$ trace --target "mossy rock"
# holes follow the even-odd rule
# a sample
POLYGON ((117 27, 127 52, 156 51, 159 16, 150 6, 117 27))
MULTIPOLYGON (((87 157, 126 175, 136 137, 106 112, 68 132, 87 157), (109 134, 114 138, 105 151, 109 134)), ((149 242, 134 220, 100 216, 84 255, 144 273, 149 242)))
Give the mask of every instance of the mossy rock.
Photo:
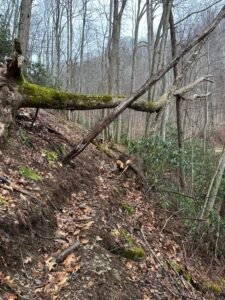
POLYGON ((119 251, 119 254, 123 257, 134 260, 141 260, 145 259, 146 255, 144 249, 139 246, 131 236, 129 233, 124 230, 120 230, 119 233, 120 233, 120 237, 122 240, 122 241, 124 244, 119 251))
POLYGON ((145 259, 146 255, 144 249, 139 246, 131 246, 127 245, 129 246, 125 246, 121 249, 120 254, 121 256, 132 260, 137 261, 145 259))
POLYGON ((128 215, 133 215, 135 211, 135 209, 133 207, 126 203, 121 203, 121 207, 123 212, 128 215))

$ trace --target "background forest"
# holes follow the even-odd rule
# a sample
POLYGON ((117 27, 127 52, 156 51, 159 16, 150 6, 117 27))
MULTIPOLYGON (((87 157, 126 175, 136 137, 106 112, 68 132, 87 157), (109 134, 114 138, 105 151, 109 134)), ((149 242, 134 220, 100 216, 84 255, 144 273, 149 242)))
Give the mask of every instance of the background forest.
MULTIPOLYGON (((6 57, 12 53, 12 41, 19 36, 25 61, 24 71, 28 80, 41 85, 79 94, 93 95, 111 95, 122 98, 131 95, 146 79, 151 78, 191 42, 217 16, 225 1, 155 0, 43 0, 39 1, 31 0, 0 0, 1 7, 0 24, 0 59, 3 63, 6 57)), ((207 249, 218 255, 225 255, 224 248, 225 203, 224 199, 225 183, 223 176, 225 165, 225 154, 223 147, 225 134, 224 119, 225 44, 225 23, 221 22, 207 38, 202 40, 185 55, 146 93, 142 99, 150 109, 153 101, 160 106, 154 113, 127 109, 102 133, 101 140, 122 143, 132 155, 136 157, 136 162, 149 184, 148 193, 157 193, 162 207, 183 220, 191 235, 200 237, 203 244, 207 243, 207 249), (166 105, 160 105, 166 98, 166 105)), ((66 115, 68 119, 80 123, 89 129, 93 128, 96 122, 109 114, 109 109, 102 110, 68 111, 66 115)))

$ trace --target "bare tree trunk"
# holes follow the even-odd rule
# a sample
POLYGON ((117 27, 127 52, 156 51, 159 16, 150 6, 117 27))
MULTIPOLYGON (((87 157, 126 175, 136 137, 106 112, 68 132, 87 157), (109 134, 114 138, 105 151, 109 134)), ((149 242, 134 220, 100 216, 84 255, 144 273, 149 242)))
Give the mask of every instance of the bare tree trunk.
POLYGON ((19 0, 16 0, 15 4, 14 15, 13 27, 12 34, 12 38, 14 39, 19 35, 17 31, 18 31, 19 15, 19 0))
POLYGON ((222 178, 224 173, 225 167, 225 148, 224 148, 217 167, 216 172, 215 172, 210 184, 205 201, 205 203, 201 213, 201 218, 209 217, 208 216, 209 214, 212 209, 213 209, 218 193, 222 178))
MULTIPOLYGON (((147 19, 147 25, 148 43, 148 54, 149 72, 149 78, 151 78, 152 72, 153 59, 154 45, 154 33, 153 29, 154 23, 153 25, 154 20, 153 11, 153 0, 146 0, 147 19)), ((147 113, 146 115, 145 126, 145 135, 147 138, 149 128, 150 126, 150 119, 151 115, 147 113)), ((152 100, 151 99, 151 92, 149 89, 148 94, 148 101, 152 100)))
POLYGON ((119 1, 117 0, 113 0, 113 2, 111 2, 111 8, 113 8, 113 18, 112 33, 110 37, 109 38, 108 57, 109 61, 108 89, 109 94, 113 94, 115 89, 118 96, 119 92, 119 70, 120 66, 119 53, 119 46, 120 38, 121 26, 122 18, 125 6, 126 6, 127 0, 122 0, 121 6, 119 9, 119 1))
MULTIPOLYGON (((206 152, 207 140, 207 132, 209 121, 209 97, 211 96, 207 96, 205 99, 205 103, 204 112, 205 120, 203 131, 203 149, 204 153, 206 152)), ((207 44, 207 51, 208 49, 207 56, 208 69, 208 73, 209 75, 210 67, 210 55, 209 50, 210 52, 209 45, 209 41, 207 44)), ((209 90, 209 83, 207 80, 206 87, 206 94, 208 94, 209 90)))
POLYGON ((24 56, 28 55, 27 54, 29 38, 30 21, 32 8, 32 1, 34 0, 23 0, 21 1, 20 12, 19 26, 19 30, 18 34, 21 46, 21 49, 24 56))
POLYGON ((80 59, 80 69, 79 86, 79 92, 82 93, 83 93, 84 89, 84 78, 83 61, 84 51, 85 33, 86 22, 87 8, 87 0, 83 0, 83 14, 82 27, 81 42, 80 59))
POLYGON ((61 53, 61 43, 62 25, 62 19, 63 15, 64 7, 60 1, 55 1, 55 8, 53 13, 54 31, 55 44, 56 58, 56 85, 58 89, 60 86, 60 71, 61 53))
MULTIPOLYGON (((149 71, 150 77, 157 72, 158 69, 162 68, 164 63, 167 38, 168 33, 169 21, 169 17, 172 4, 172 0, 167 0, 163 2, 163 11, 160 22, 158 28, 155 41, 154 44, 154 48, 152 45, 153 41, 153 26, 154 25, 149 23, 151 22, 153 23, 153 10, 152 1, 150 7, 150 2, 148 5, 150 10, 152 11, 147 13, 147 18, 150 28, 148 28, 148 38, 152 40, 149 43, 149 60, 152 60, 149 64, 149 71)), ((155 98, 155 85, 148 93, 148 101, 152 101, 150 100, 155 98)), ((147 136, 149 125, 150 117, 151 116, 147 115, 145 133, 146 137, 147 136)))
MULTIPOLYGON (((185 172, 184 168, 182 164, 182 159, 184 151, 183 133, 182 126, 182 117, 181 112, 182 100, 179 94, 176 97, 176 111, 178 139, 178 147, 181 154, 180 163, 180 184, 182 188, 185 188, 186 183, 185 182, 185 172)), ((176 40, 176 30, 174 24, 173 14, 171 8, 170 17, 170 29, 171 37, 172 57, 176 57, 177 53, 176 46, 177 41, 176 40)), ((178 66, 176 63, 173 68, 174 75, 174 79, 175 83, 177 80, 178 70, 178 66)))
POLYGON ((136 60, 136 56, 138 40, 138 35, 140 22, 142 18, 143 17, 146 10, 146 5, 141 9, 141 1, 143 0, 138 0, 138 2, 137 13, 135 22, 134 39, 133 45, 132 62, 131 79, 131 93, 132 93, 135 87, 135 74, 136 60))

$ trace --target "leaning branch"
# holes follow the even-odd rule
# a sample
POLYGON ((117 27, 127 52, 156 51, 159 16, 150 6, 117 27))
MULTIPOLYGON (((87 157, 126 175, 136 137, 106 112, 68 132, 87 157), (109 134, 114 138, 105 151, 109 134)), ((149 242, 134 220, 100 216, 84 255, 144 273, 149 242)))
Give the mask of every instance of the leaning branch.
POLYGON ((180 20, 175 23, 175 27, 176 26, 192 16, 196 14, 198 14, 210 9, 211 8, 217 4, 223 1, 224 0, 219 0, 206 7, 197 11, 195 11, 189 14, 180 20))
POLYGON ((95 128, 85 137, 81 140, 79 144, 65 157, 63 162, 67 163, 81 153, 92 141, 95 137, 118 117, 125 109, 131 105, 144 94, 164 76, 169 70, 175 66, 180 59, 182 57, 190 51, 194 47, 207 37, 218 25, 225 17, 225 7, 224 5, 219 13, 211 23, 199 34, 173 59, 163 68, 156 74, 149 79, 132 95, 118 105, 113 112, 108 115, 107 117, 97 124, 95 128))

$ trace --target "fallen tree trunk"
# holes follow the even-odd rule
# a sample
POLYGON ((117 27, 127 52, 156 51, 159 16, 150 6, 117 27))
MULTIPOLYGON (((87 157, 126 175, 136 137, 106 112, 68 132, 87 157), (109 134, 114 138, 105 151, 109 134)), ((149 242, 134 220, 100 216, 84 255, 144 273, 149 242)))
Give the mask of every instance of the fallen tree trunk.
POLYGON ((131 105, 144 94, 156 83, 172 68, 177 64, 181 57, 182 57, 186 54, 194 47, 208 36, 217 26, 225 17, 225 7, 224 5, 219 13, 211 23, 198 35, 173 59, 162 69, 155 75, 154 75, 149 79, 132 95, 118 105, 113 112, 109 114, 106 118, 99 122, 93 130, 85 137, 78 144, 64 159, 63 161, 65 164, 70 162, 74 158, 80 154, 92 141, 97 135, 101 132, 119 116, 125 109, 131 105))
MULTIPOLYGON (((126 97, 115 97, 108 95, 95 95, 75 94, 57 90, 50 88, 44 87, 34 84, 32 84, 24 80, 24 82, 20 84, 19 91, 22 96, 22 99, 19 104, 20 109, 25 107, 34 108, 53 109, 74 110, 83 110, 104 109, 108 109, 117 107, 126 97)), ((137 111, 150 112, 155 112, 159 110, 165 103, 161 101, 151 101, 148 103, 143 100, 128 107, 137 111)))
MULTIPOLYGON (((19 89, 22 99, 18 104, 19 108, 23 108, 27 107, 32 108, 53 109, 74 110, 83 110, 106 109, 115 108, 126 98, 122 96, 120 97, 115 97, 108 95, 95 95, 75 94, 44 87, 38 85, 32 84, 24 80, 24 82, 20 84, 19 89)), ((164 93, 157 101, 148 101, 142 100, 132 104, 127 107, 137 111, 147 112, 152 113, 157 112, 165 106, 168 100, 169 96, 174 96, 179 94, 182 98, 184 94, 188 92, 192 89, 198 84, 207 79, 208 78, 202 77, 194 82, 186 86, 181 89, 177 89, 174 87, 168 92, 164 93)))

